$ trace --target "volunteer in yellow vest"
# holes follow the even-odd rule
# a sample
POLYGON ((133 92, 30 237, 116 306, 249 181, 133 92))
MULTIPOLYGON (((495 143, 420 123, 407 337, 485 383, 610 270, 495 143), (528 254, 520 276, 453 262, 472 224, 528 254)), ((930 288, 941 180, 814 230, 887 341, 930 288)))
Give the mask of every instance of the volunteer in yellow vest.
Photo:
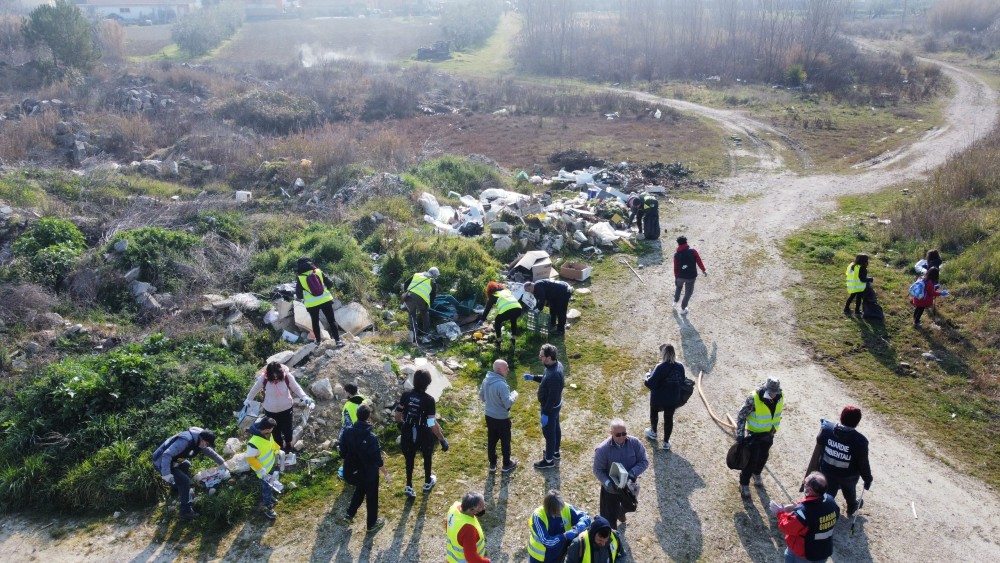
POLYGON ((766 382, 747 398, 737 417, 736 439, 750 449, 749 462, 740 474, 740 493, 745 499, 750 497, 749 481, 752 474, 756 486, 763 487, 761 473, 768 459, 774 433, 778 431, 782 416, 784 399, 779 380, 775 378, 768 378, 766 382))
POLYGON ((517 336, 517 321, 523 312, 522 305, 519 301, 507 287, 499 282, 491 281, 486 288, 486 296, 487 302, 484 310, 477 322, 482 323, 486 319, 495 304, 497 311, 494 321, 494 329, 497 346, 499 346, 502 338, 502 324, 506 321, 510 321, 512 347, 517 336))
POLYGON ((432 267, 425 272, 414 273, 404 284, 403 303, 409 314, 411 330, 416 330, 415 336, 427 340, 430 336, 430 321, 429 310, 435 299, 437 290, 436 281, 439 276, 439 271, 437 267, 432 267))
POLYGON ((844 314, 847 315, 851 314, 850 307, 852 301, 855 301, 855 315, 862 316, 862 306, 863 294, 866 288, 868 282, 872 281, 868 276, 867 268, 869 263, 869 257, 865 254, 857 254, 855 260, 848 267, 845 273, 846 282, 846 286, 849 296, 844 307, 844 314))
POLYGON ((577 536, 586 531, 591 521, 588 514, 563 501, 558 491, 550 490, 543 499, 542 506, 538 507, 529 518, 528 554, 531 561, 543 563, 561 563, 565 558, 568 546, 577 536))
MULTIPOLYGON (((344 432, 353 426, 358 421, 358 408, 365 402, 366 398, 360 394, 356 385, 352 383, 348 383, 344 385, 344 391, 348 394, 348 398, 344 405, 342 412, 342 426, 338 437, 338 441, 343 441, 344 432)), ((342 480, 344 468, 342 464, 338 470, 338 475, 342 480)))
POLYGON ((264 418, 250 427, 251 437, 248 442, 248 447, 245 458, 248 463, 260 479, 261 484, 262 498, 260 509, 266 518, 273 520, 277 517, 273 508, 275 504, 274 493, 272 488, 277 481, 276 475, 277 471, 276 463, 280 454, 280 448, 272 437, 272 433, 277 424, 273 418, 264 418))
POLYGON ((490 563, 490 559, 486 557, 485 536, 477 518, 485 513, 485 501, 482 494, 473 492, 466 492, 460 501, 453 504, 447 513, 446 528, 446 562, 451 563, 490 563))
POLYGON ((611 524, 603 517, 597 516, 586 532, 579 535, 570 545, 567 551, 566 563, 612 563, 625 555, 620 541, 617 535, 612 529, 611 524))
POLYGON ((296 297, 303 302, 311 318, 313 335, 318 345, 322 340, 322 328, 320 322, 320 311, 324 314, 330 326, 330 330, 338 348, 344 345, 340 337, 334 314, 333 303, 333 297, 329 290, 335 285, 308 257, 302 257, 298 259, 296 270, 297 276, 296 297), (308 277, 315 274, 322 286, 322 292, 314 295, 310 290, 308 277))

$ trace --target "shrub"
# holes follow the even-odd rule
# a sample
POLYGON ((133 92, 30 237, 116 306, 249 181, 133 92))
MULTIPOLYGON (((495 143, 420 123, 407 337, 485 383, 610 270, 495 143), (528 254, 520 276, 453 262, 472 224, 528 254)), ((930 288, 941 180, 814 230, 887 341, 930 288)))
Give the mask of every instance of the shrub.
POLYGON ((78 252, 86 249, 86 243, 82 232, 71 222, 55 218, 43 218, 36 223, 24 234, 16 240, 13 249, 16 254, 24 256, 30 256, 46 248, 57 245, 61 245, 78 252))
POLYGON ((444 36, 450 40, 456 49, 463 49, 481 44, 491 36, 498 25, 502 11, 502 3, 498 0, 469 0, 465 1, 444 3, 441 18, 441 24, 444 36))
POLYGON ((473 296, 483 302, 485 287, 488 282, 497 278, 500 265, 476 240, 463 237, 443 237, 412 232, 405 234, 392 250, 380 269, 378 286, 387 295, 400 292, 404 289, 401 284, 415 272, 424 271, 433 265, 439 268, 440 276, 437 281, 439 293, 445 293, 453 289, 456 297, 461 301, 473 296))
POLYGON ((497 169, 481 162, 455 156, 446 156, 425 162, 413 169, 410 174, 404 177, 413 186, 414 190, 429 191, 443 196, 452 190, 462 194, 477 194, 486 189, 507 187, 506 181, 497 169))
POLYGON ((214 112, 218 118, 232 120, 239 125, 249 127, 262 133, 287 134, 316 124, 319 116, 319 107, 313 100, 276 90, 255 89, 246 93, 235 95, 217 105, 214 112))
POLYGON ((793 87, 797 87, 803 85, 807 79, 807 74, 802 64, 793 64, 787 68, 785 75, 786 84, 793 87))
POLYGON ((197 215, 197 232, 203 235, 211 232, 236 243, 245 242, 250 239, 244 215, 234 211, 221 211, 211 210, 202 212, 197 215))
POLYGON ((180 18, 171 30, 171 36, 180 48, 193 56, 200 56, 217 47, 224 41, 234 35, 243 24, 244 11, 242 6, 230 2, 216 6, 203 8, 195 12, 180 18))
POLYGON ((113 236, 106 247, 105 252, 113 252, 114 244, 122 240, 129 241, 126 250, 117 256, 118 264, 125 269, 140 267, 140 279, 150 282, 159 287, 168 289, 176 286, 180 278, 177 264, 183 262, 187 252, 196 246, 201 241, 196 237, 182 232, 156 227, 145 227, 137 229, 120 231, 113 236))

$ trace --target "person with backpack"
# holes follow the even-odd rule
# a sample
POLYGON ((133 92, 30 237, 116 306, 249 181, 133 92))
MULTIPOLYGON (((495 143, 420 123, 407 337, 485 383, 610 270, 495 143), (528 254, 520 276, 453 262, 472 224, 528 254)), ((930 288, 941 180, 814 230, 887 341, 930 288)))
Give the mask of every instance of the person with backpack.
POLYGON ((381 447, 370 423, 371 408, 363 404, 357 410, 358 421, 343 434, 343 438, 338 447, 340 455, 344 463, 344 478, 347 483, 354 485, 355 489, 350 500, 345 517, 346 522, 352 522, 362 503, 366 504, 367 533, 373 533, 385 526, 386 520, 378 517, 378 502, 379 472, 389 482, 390 476, 384 464, 381 447))
POLYGON ((554 345, 546 343, 542 346, 539 352, 539 357, 545 369, 543 375, 524 374, 524 380, 538 382, 539 386, 537 396, 540 406, 540 420, 545 443, 542 460, 533 463, 534 469, 545 470, 553 468, 560 459, 561 437, 560 415, 563 404, 563 392, 565 384, 564 369, 562 363, 558 361, 558 350, 554 345))
POLYGON ((226 461, 213 450, 217 436, 213 431, 191 426, 189 429, 174 435, 162 443, 154 452, 152 456, 153 465, 160 473, 163 480, 178 492, 180 504, 180 518, 187 520, 195 520, 201 515, 193 510, 191 476, 190 471, 192 458, 200 454, 206 455, 216 462, 220 470, 227 470, 226 461))
POLYGON ((502 340, 502 323, 509 321, 511 329, 511 341, 513 349, 518 334, 517 321, 523 312, 522 304, 505 285, 494 281, 487 283, 486 292, 487 301, 483 312, 478 319, 478 324, 482 324, 488 316, 493 307, 496 306, 497 312, 494 321, 494 330, 497 347, 499 347, 502 340))
POLYGON ((735 432, 737 441, 749 449, 749 461, 739 475, 740 494, 744 498, 750 498, 749 482, 752 474, 756 487, 764 487, 761 473, 769 457, 769 451, 773 443, 773 436, 778 431, 782 417, 784 396, 778 379, 769 377, 764 384, 759 387, 747 398, 737 416, 736 428, 735 432))
POLYGON ((267 417, 253 424, 249 430, 251 436, 247 444, 246 460, 261 482, 262 499, 260 508, 264 516, 271 520, 276 519, 276 514, 273 509, 276 502, 274 496, 274 487, 277 480, 278 471, 272 471, 280 456, 280 449, 273 436, 275 429, 278 425, 274 418, 267 417))
POLYGON ((425 342, 430 340, 430 319, 429 310, 436 297, 437 286, 436 281, 439 276, 439 268, 432 267, 425 272, 414 273, 404 284, 405 289, 402 297, 403 303, 409 315, 411 328, 414 332, 414 338, 418 341, 425 342))
POLYGON ((867 269, 869 262, 868 254, 858 253, 854 261, 848 266, 845 273, 846 287, 849 295, 843 311, 846 316, 851 314, 850 306, 853 300, 855 303, 854 315, 858 316, 862 316, 862 307, 863 295, 867 286, 873 279, 868 277, 867 269))
POLYGON ((596 516, 585 533, 581 533, 572 542, 567 550, 567 556, 566 563, 614 563, 618 557, 625 556, 621 541, 608 520, 602 516, 596 516))
POLYGON ((914 269, 918 276, 922 276, 926 274, 927 270, 931 267, 935 267, 940 270, 943 264, 939 249, 929 249, 924 258, 920 260, 915 264, 914 269))
POLYGON ((319 316, 321 312, 325 315, 337 347, 342 347, 344 344, 340 336, 333 309, 333 297, 330 291, 334 286, 330 278, 307 257, 302 257, 298 259, 296 270, 297 276, 296 297, 303 302, 311 318, 314 338, 318 346, 322 341, 322 329, 319 316))
POLYGON ((434 398, 426 392, 432 381, 431 375, 427 369, 419 369, 413 375, 413 389, 403 393, 395 408, 394 418, 399 426, 401 439, 400 445, 406 464, 406 485, 403 493, 411 499, 417 496, 412 486, 412 479, 415 463, 415 457, 418 450, 422 453, 425 480, 423 490, 425 494, 430 492, 437 482, 436 476, 432 474, 432 458, 435 444, 440 441, 443 452, 448 452, 449 445, 436 421, 436 403, 434 398))
POLYGON ((315 401, 306 394, 287 367, 279 362, 272 360, 258 376, 243 404, 248 406, 258 393, 263 392, 263 403, 264 415, 274 419, 278 425, 273 433, 273 438, 283 451, 292 452, 293 436, 293 408, 294 404, 293 393, 304 402, 309 409, 314 407, 315 401))
POLYGON ((663 411, 664 417, 663 450, 671 450, 670 439, 673 428, 673 418, 675 410, 681 403, 681 391, 685 376, 684 366, 676 360, 676 353, 673 344, 664 343, 660 345, 660 362, 646 377, 644 384, 650 391, 650 417, 651 427, 645 430, 645 437, 655 442, 658 438, 657 431, 659 412, 663 411))
POLYGON ((926 274, 912 284, 909 291, 911 298, 911 302, 915 308, 913 315, 913 325, 916 329, 921 326, 921 317, 925 309, 932 306, 936 297, 949 295, 948 290, 939 290, 939 269, 935 267, 929 267, 926 274))
POLYGON ((529 520, 528 556, 531 563, 559 563, 564 561, 570 543, 582 533, 586 532, 591 522, 590 516, 585 512, 565 502, 557 490, 550 490, 544 497, 542 505, 535 510, 529 520))
POLYGON ((678 246, 673 257, 673 266, 675 278, 675 293, 673 303, 674 308, 680 307, 680 313, 685 316, 688 312, 688 303, 692 295, 699 268, 706 277, 707 273, 698 251, 690 247, 685 236, 679 236, 676 240, 678 246), (684 294, 681 302, 681 295, 682 289, 684 294))
POLYGON ((848 405, 842 410, 839 424, 821 419, 821 427, 807 472, 819 471, 826 477, 828 484, 827 492, 832 498, 836 497, 838 491, 842 491, 847 507, 847 516, 851 517, 861 506, 857 498, 857 482, 863 480, 863 490, 869 490, 873 480, 869 458, 869 444, 867 438, 856 430, 862 416, 860 408, 848 405))

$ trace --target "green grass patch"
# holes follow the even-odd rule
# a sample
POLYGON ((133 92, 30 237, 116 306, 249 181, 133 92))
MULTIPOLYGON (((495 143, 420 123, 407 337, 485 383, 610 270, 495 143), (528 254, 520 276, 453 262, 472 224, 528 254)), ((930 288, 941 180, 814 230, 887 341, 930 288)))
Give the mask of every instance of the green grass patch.
POLYGON ((481 48, 465 52, 453 52, 451 59, 433 65, 444 72, 491 79, 514 70, 514 62, 510 50, 516 44, 516 40, 520 27, 520 16, 511 12, 502 15, 495 32, 481 48))

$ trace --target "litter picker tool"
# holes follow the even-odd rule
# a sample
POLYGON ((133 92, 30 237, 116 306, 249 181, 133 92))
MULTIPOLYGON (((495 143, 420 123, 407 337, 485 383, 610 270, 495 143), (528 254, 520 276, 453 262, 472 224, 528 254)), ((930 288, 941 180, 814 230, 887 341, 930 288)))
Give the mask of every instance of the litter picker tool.
POLYGON ((855 526, 858 515, 864 503, 863 498, 865 490, 866 489, 862 489, 861 493, 858 499, 858 504, 856 509, 853 515, 851 520, 850 535, 853 537, 855 534, 855 526))

